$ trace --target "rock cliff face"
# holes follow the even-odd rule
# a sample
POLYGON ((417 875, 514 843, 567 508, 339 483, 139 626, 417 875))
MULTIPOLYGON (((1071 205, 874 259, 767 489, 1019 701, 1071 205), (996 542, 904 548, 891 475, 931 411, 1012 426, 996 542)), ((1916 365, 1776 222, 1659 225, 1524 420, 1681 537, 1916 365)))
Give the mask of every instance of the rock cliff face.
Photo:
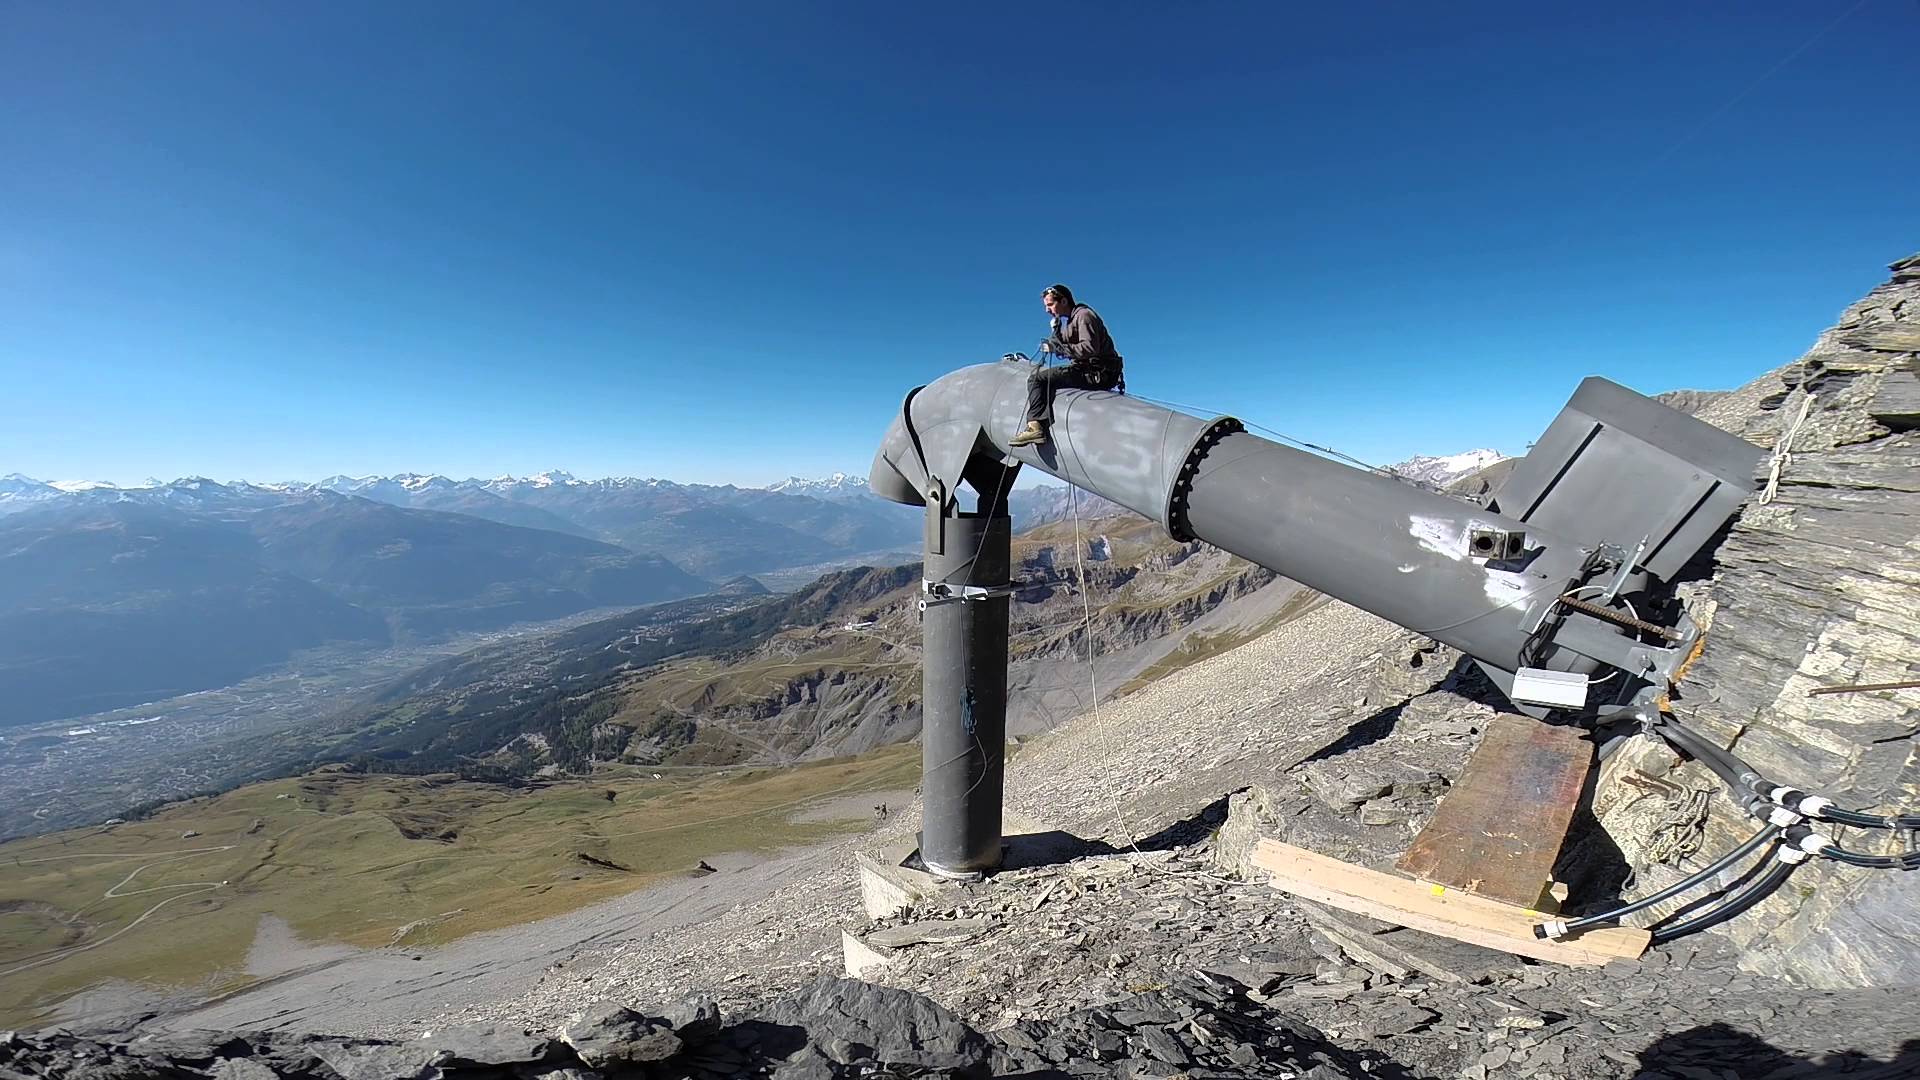
MULTIPOLYGON (((1774 781, 1826 795, 1847 808, 1883 811, 1920 805, 1920 762, 1915 755, 1920 689, 1809 696, 1809 689, 1920 679, 1920 369, 1920 255, 1893 264, 1893 278, 1847 310, 1799 361, 1700 407, 1699 417, 1775 451, 1762 476, 1773 488, 1750 501, 1715 554, 1717 566, 1690 604, 1707 631, 1704 648, 1673 698, 1677 717, 1714 737, 1774 781)), ((1724 929, 1744 949, 1743 967, 1829 987, 1911 983, 1920 972, 1920 927, 1914 920, 1920 880, 1894 871, 1856 869, 1821 860, 1804 867, 1773 897, 1724 929)), ((1750 836, 1756 824, 1726 799, 1708 773, 1643 739, 1608 760, 1597 790, 1596 812, 1636 873, 1636 889, 1651 892, 1750 836)), ((1888 834, 1839 829, 1844 846, 1880 852, 1888 834)))

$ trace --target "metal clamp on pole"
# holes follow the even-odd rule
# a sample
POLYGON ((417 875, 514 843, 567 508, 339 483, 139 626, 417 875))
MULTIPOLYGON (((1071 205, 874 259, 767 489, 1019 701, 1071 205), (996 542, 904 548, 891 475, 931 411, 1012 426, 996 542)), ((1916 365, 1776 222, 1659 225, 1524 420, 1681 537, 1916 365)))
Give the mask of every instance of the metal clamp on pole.
POLYGON ((989 587, 967 585, 955 585, 945 582, 923 579, 923 595, 918 604, 918 609, 923 612, 931 607, 949 603, 989 599, 1014 595, 1020 587, 1012 584, 989 587))

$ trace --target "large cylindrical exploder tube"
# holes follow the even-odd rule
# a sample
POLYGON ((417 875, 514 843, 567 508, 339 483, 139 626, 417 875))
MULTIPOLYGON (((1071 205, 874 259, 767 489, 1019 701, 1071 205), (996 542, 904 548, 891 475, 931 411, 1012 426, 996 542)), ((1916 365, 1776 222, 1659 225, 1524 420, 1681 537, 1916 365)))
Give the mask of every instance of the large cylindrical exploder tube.
POLYGON ((1588 557, 1577 543, 1528 524, 1387 476, 1342 465, 1250 434, 1231 418, 1200 419, 1115 392, 1063 391, 1056 394, 1051 441, 1017 449, 1006 444, 1023 420, 1028 363, 1003 362, 960 369, 911 394, 877 453, 869 482, 877 494, 916 505, 935 474, 950 488, 975 455, 1028 465, 1162 522, 1177 539, 1201 539, 1509 672, 1525 664, 1590 674, 1600 663, 1566 648, 1522 660, 1531 630, 1588 557), (1476 529, 1525 534, 1525 556, 1500 562, 1475 557, 1468 548, 1476 529))
MULTIPOLYGON (((1527 612, 1553 600, 1580 566, 1586 553, 1525 524, 1380 474, 1353 468, 1243 432, 1227 433, 1197 458, 1185 504, 1191 534, 1307 585, 1508 670, 1517 667, 1530 624, 1527 612), (1472 557, 1469 546, 1473 530, 1525 531, 1531 558, 1500 566, 1472 557)), ((1542 666, 1591 671, 1598 663, 1564 650, 1542 666)))
POLYGON ((957 596, 967 587, 1003 590, 997 595, 932 603, 923 612, 923 826, 920 859, 936 876, 967 877, 993 870, 1000 865, 1010 597, 1004 591, 1010 580, 1011 521, 1005 514, 990 517, 970 514, 947 518, 940 552, 927 552, 924 573, 928 582, 945 584, 957 596))

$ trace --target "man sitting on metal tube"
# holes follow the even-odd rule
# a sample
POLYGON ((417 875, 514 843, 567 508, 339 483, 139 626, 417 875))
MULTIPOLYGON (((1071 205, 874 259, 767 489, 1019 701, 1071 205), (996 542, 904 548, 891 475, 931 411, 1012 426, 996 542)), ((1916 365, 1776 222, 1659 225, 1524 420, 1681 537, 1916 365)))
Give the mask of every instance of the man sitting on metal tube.
POLYGON ((1123 390, 1122 360, 1099 314, 1092 308, 1076 301, 1067 285, 1055 283, 1043 291, 1043 303, 1050 318, 1051 332, 1042 350, 1069 361, 1065 367, 1040 366, 1029 376, 1026 426, 1012 437, 1009 445, 1019 447, 1047 441, 1052 420, 1052 396, 1056 389, 1123 390))

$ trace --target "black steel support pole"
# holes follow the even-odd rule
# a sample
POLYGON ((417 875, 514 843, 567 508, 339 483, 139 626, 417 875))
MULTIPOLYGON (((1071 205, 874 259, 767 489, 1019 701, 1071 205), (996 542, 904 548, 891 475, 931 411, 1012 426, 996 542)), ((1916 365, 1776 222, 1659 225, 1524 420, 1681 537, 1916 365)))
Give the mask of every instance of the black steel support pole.
POLYGON ((960 515, 942 518, 938 536, 930 535, 924 568, 926 581, 945 586, 952 599, 929 596, 923 615, 923 820, 920 853, 924 866, 940 877, 971 877, 997 868, 1001 860, 1005 722, 1009 626, 1010 518, 1003 516, 960 515), (968 589, 995 590, 995 595, 965 599, 968 589))

